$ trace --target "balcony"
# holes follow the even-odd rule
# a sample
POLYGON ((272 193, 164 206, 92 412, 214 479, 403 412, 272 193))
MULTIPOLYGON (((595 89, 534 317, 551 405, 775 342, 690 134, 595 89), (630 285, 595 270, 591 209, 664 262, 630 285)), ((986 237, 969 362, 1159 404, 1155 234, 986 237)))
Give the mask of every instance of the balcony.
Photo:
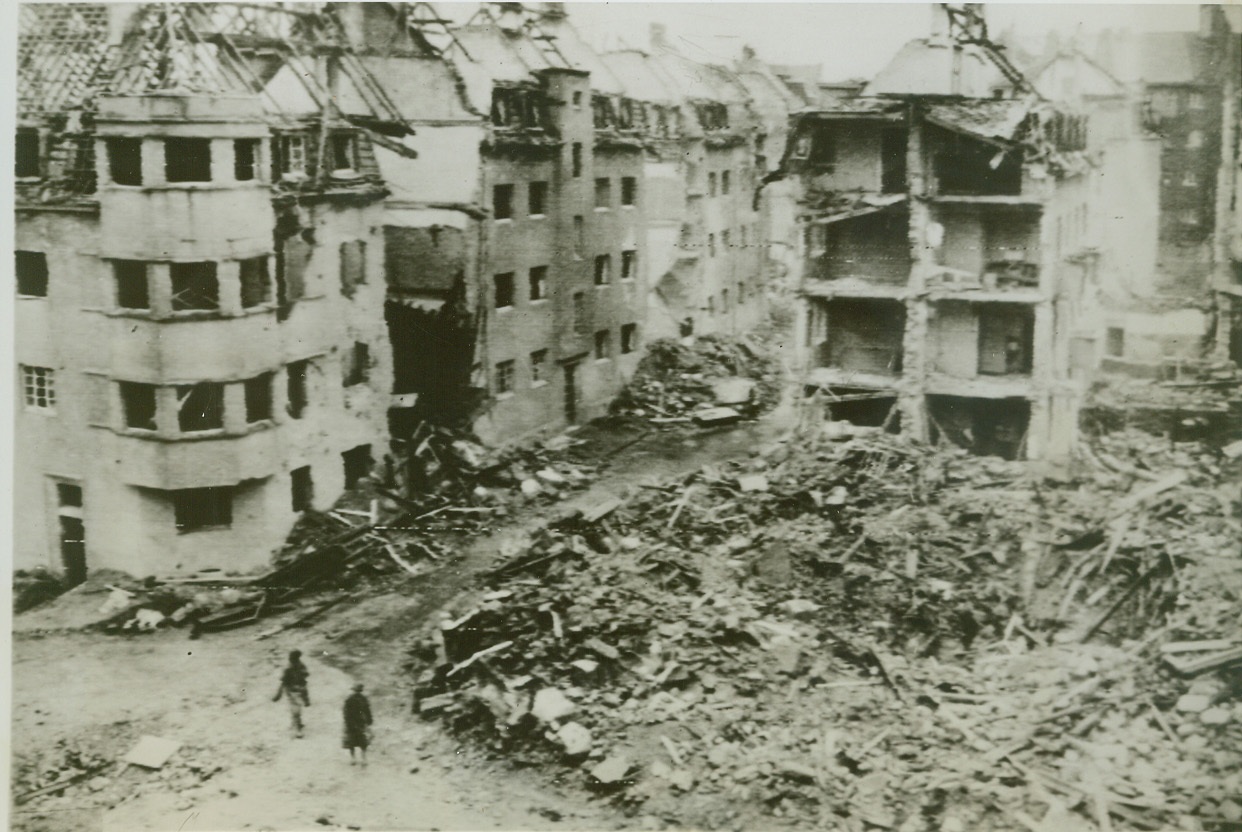
POLYGON ((113 438, 119 478, 129 485, 167 490, 235 485, 243 481, 271 476, 281 471, 283 463, 281 427, 264 426, 240 435, 217 435, 199 438, 182 438, 168 440, 147 436, 116 434, 113 438))
POLYGON ((238 317, 167 318, 160 320, 120 316, 110 320, 111 374, 120 378, 158 382, 167 380, 251 377, 271 369, 272 361, 279 361, 283 355, 282 334, 276 322, 274 310, 269 307, 238 317))

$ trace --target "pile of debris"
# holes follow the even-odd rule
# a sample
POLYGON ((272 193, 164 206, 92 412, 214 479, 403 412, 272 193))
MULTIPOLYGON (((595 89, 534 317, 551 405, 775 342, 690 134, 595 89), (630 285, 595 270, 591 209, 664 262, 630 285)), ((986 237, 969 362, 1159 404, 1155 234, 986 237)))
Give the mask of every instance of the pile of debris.
POLYGON ((756 336, 707 335, 695 339, 689 344, 673 339, 661 339, 650 344, 633 377, 613 404, 614 413, 645 418, 654 424, 676 424, 694 421, 706 425, 724 424, 753 416, 775 405, 780 399, 780 366, 767 343, 756 336))
POLYGON ((1227 669, 1242 661, 1234 641, 1242 527, 1208 450, 1189 444, 1153 450, 1135 475, 1091 464, 1072 479, 1046 477, 1025 464, 978 458, 862 429, 845 442, 803 438, 651 488, 613 511, 548 528, 492 575, 472 606, 449 614, 410 650, 416 710, 480 740, 493 751, 519 761, 581 768, 584 784, 658 820, 707 828, 788 823, 850 829, 1061 829, 1086 818, 1101 828, 1195 828, 1200 819, 1235 822, 1242 817, 1242 763, 1227 751, 1242 741, 1242 692, 1227 669))
POLYGON ((1201 440, 1209 443, 1225 438, 1242 438, 1242 372, 1232 362, 1203 364, 1179 368, 1175 378, 1163 381, 1114 377, 1101 379, 1095 386, 1084 414, 1087 427, 1102 432, 1115 432, 1127 426, 1157 434, 1165 434, 1178 441, 1201 440))

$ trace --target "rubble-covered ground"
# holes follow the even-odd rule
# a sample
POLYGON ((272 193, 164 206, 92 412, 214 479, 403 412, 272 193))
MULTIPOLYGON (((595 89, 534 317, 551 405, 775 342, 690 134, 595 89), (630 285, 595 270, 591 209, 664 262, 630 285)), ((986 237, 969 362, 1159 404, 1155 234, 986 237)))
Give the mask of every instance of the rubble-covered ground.
POLYGON ((1242 678, 1237 669, 1242 585, 1238 462, 1205 444, 1178 443, 1133 431, 1100 437, 1082 465, 1069 472, 973 457, 866 430, 843 442, 802 436, 646 489, 599 523, 545 529, 411 647, 409 664, 421 710, 504 758, 577 781, 653 823, 708 828, 762 828, 782 823, 828 829, 1228 829, 1242 823, 1242 678))

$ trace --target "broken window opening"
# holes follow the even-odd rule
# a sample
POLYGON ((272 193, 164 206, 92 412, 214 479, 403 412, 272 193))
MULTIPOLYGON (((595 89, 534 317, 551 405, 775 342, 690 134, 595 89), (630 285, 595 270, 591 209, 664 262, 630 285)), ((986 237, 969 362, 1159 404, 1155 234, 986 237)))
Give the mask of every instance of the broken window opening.
POLYGON ((232 525, 233 487, 217 487, 212 488, 185 489, 172 492, 173 496, 175 526, 179 532, 187 532, 217 528, 226 528, 232 525))
POLYGON ((347 298, 353 298, 356 292, 356 287, 366 283, 366 242, 361 240, 355 240, 342 243, 339 248, 339 261, 341 294, 347 298))
POLYGON ((817 351, 818 366, 885 375, 899 375, 902 371, 903 343, 906 321, 906 306, 897 300, 834 299, 813 304, 807 334, 817 351))
POLYGON ((575 179, 581 177, 583 173, 583 147, 582 143, 574 142, 571 148, 571 165, 572 175, 575 179))
POLYGON ((234 177, 236 181, 252 181, 257 179, 259 147, 260 143, 259 139, 239 139, 233 141, 234 149, 234 177))
POLYGON ((244 382, 244 395, 247 425, 272 420, 272 412, 273 396, 272 389, 273 373, 265 373, 244 382))
POLYGON ((594 355, 596 360, 608 360, 611 356, 611 342, 610 331, 606 330, 596 331, 594 338, 594 355))
POLYGON ((356 486, 360 480, 370 475, 373 462, 370 444, 363 444, 342 453, 345 482, 345 488, 350 489, 356 486))
POLYGON ((343 386, 348 387, 358 385, 368 381, 370 365, 369 346, 362 342, 355 342, 352 348, 346 352, 343 379, 343 386))
POLYGON ((531 378, 532 386, 539 385, 547 381, 546 375, 547 361, 549 352, 546 348, 533 351, 530 355, 531 378))
POLYGON ((978 455, 999 457, 1009 460, 1020 459, 1024 454, 1030 415, 1030 402, 1024 399, 982 399, 940 395, 928 396, 928 412, 930 417, 932 442, 938 442, 943 438, 978 455))
POLYGON ((46 297, 48 292, 48 270, 46 256, 44 252, 25 251, 17 250, 15 254, 15 264, 17 291, 18 295, 28 297, 46 297))
POLYGON ((631 207, 637 205, 637 194, 638 186, 636 177, 622 177, 621 182, 621 205, 631 207))
POLYGON ((339 133, 331 136, 331 172, 358 170, 358 157, 356 136, 352 134, 339 133))
POLYGON ((291 487, 291 503, 293 512, 300 512, 312 510, 314 492, 311 466, 303 466, 290 471, 291 487))
POLYGON ((629 354, 634 352, 637 346, 637 323, 629 323, 621 326, 620 331, 620 341, 621 339, 620 352, 623 354, 629 354))
POLYGON ((15 176, 19 178, 38 178, 41 174, 41 164, 39 135, 37 130, 28 128, 21 128, 16 131, 15 152, 15 176))
POLYGON ((1034 317, 1032 309, 1008 304, 981 304, 978 311, 978 365, 977 370, 980 375, 1026 375, 1031 372, 1034 317))
POLYGON ((725 170, 720 173, 721 192, 726 195, 731 193, 731 171, 725 170))
POLYGON ((170 275, 172 287, 172 311, 203 311, 219 309, 219 290, 216 264, 212 262, 198 262, 194 263, 170 263, 170 275))
POLYGON ((55 383, 55 371, 51 368, 21 365, 25 406, 29 408, 48 411, 54 411, 56 402, 55 383))
POLYGON ((573 252, 575 259, 583 259, 585 250, 585 221, 583 216, 578 215, 573 217, 573 244, 574 248, 573 252))
POLYGON ((143 185, 142 164, 142 140, 138 138, 108 138, 106 142, 109 164, 109 175, 114 184, 129 186, 139 186, 143 185))
POLYGON ((515 277, 513 272, 494 274, 494 304, 496 309, 504 309, 513 307, 515 303, 515 277))
POLYGON ((308 173, 308 137, 300 134, 290 134, 281 136, 277 145, 278 151, 274 156, 273 162, 277 179, 285 178, 298 179, 305 178, 308 173))
POLYGON ((171 137, 164 139, 165 165, 165 180, 170 183, 187 182, 211 182, 211 140, 202 138, 171 137))
POLYGON ((547 212, 547 205, 548 183, 541 181, 530 182, 528 188, 528 212, 531 217, 544 216, 547 212))
POLYGON ((493 186, 493 217, 497 220, 504 220, 513 218, 513 199, 515 186, 511 184, 502 184, 493 186))
POLYGON ((179 427, 182 433, 193 433, 224 429, 224 384, 216 382, 201 382, 196 384, 176 386, 179 427))
POLYGON ((123 309, 148 310, 150 306, 147 263, 141 261, 115 260, 112 264, 113 268, 117 306, 123 309))
POLYGON ((934 171, 939 192, 948 195, 1021 195, 1023 151, 1019 148, 997 150, 995 146, 949 131, 937 131, 934 158, 934 171))
POLYGON ((252 308, 270 301, 271 289, 267 255, 243 260, 239 262, 240 285, 241 291, 241 304, 243 308, 252 308))
POLYGON ((611 281, 611 256, 607 254, 596 256, 594 263, 594 285, 599 286, 603 286, 608 285, 611 281))
POLYGON ((611 205, 611 183, 609 178, 596 178, 594 186, 594 207, 597 209, 608 209, 611 205))
POLYGON ((287 400, 286 409, 289 416, 294 419, 302 419, 309 402, 308 397, 308 379, 309 361, 303 360, 290 363, 286 368, 287 382, 286 391, 287 400))
POLYGON ((633 280, 637 274, 637 251, 632 249, 621 251, 621 280, 633 280))
POLYGON ((537 301, 546 299, 547 295, 547 282, 548 266, 538 266, 530 269, 529 274, 529 297, 531 301, 537 301))
POLYGON ((81 486, 77 484, 62 482, 58 482, 56 485, 58 505, 62 508, 83 508, 83 490, 81 486))
POLYGON ((157 427, 156 419, 157 407, 157 386, 152 384, 129 382, 120 382, 119 386, 126 428, 148 431, 155 431, 157 427))
POLYGON ((514 392, 515 386, 516 362, 511 360, 497 362, 495 366, 495 377, 494 382, 496 395, 502 395, 514 392))
MULTIPOLYGON (((826 417, 833 421, 847 421, 857 426, 874 427, 884 427, 889 433, 898 433, 900 429, 900 414, 895 408, 897 401, 896 395, 889 391, 866 388, 834 387, 820 391, 827 394, 825 405, 826 417)), ((811 393, 821 389, 816 387, 811 393)))

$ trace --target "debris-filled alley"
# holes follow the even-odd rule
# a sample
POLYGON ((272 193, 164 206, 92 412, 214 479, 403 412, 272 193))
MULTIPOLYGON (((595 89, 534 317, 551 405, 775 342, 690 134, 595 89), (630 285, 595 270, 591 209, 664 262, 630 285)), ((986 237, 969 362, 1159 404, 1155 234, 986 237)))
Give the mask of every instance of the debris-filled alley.
POLYGON ((822 4, 766 12, 764 25, 638 4, 476 3, 56 3, 22 4, 17 24, 14 525, 10 817, 13 830, 414 829, 1032 830, 1242 832, 1242 82, 1242 13, 1226 6, 1163 10, 1134 33, 1124 13, 1096 32, 971 3, 893 7, 907 25, 848 58, 841 23, 874 23, 869 12, 822 4))

